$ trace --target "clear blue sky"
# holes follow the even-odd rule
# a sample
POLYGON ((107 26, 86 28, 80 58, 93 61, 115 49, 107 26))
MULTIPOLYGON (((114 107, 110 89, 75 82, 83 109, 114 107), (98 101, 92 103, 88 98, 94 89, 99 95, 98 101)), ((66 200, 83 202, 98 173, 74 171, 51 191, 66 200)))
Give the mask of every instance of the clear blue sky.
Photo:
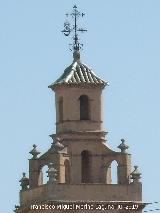
POLYGON ((159 183, 160 177, 160 157, 159 153, 160 147, 160 36, 160 0, 102 0, 96 1, 74 0, 60 1, 46 0, 0 0, 0 113, 0 134, 1 152, 0 156, 1 168, 0 182, 1 186, 0 213, 10 213, 16 204, 18 204, 19 180, 23 171, 28 172, 28 165, 29 153, 33 143, 37 144, 41 152, 46 151, 52 142, 48 135, 55 132, 55 119, 54 96, 47 86, 55 80, 72 61, 72 53, 68 49, 69 38, 65 38, 60 31, 62 30, 66 12, 70 12, 75 3, 86 15, 81 24, 89 31, 80 37, 84 45, 84 50, 81 55, 82 61, 92 67, 98 75, 109 81, 110 85, 104 92, 104 127, 108 132, 108 145, 116 150, 121 138, 125 138, 129 146, 133 165, 139 165, 143 175, 143 195, 144 201, 157 201, 160 197, 159 183))

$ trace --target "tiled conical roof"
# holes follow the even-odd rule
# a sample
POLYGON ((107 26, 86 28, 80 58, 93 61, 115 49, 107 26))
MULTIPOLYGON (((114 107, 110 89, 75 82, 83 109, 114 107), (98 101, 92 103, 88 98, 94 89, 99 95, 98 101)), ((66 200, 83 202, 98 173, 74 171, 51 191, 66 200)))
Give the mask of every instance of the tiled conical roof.
POLYGON ((64 84, 71 84, 69 85, 78 84, 89 84, 106 86, 108 83, 100 78, 94 73, 92 69, 91 69, 86 65, 80 62, 80 57, 79 53, 74 53, 74 60, 72 64, 64 70, 64 73, 52 84, 48 87, 52 88, 57 85, 64 84))

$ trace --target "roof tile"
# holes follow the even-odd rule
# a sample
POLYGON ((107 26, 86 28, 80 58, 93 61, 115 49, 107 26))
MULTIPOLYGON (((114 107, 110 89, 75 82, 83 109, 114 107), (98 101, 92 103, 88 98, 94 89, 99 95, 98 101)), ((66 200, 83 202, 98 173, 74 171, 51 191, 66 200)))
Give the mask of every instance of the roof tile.
POLYGON ((51 88, 56 85, 63 84, 79 84, 84 83, 89 84, 104 85, 102 86, 108 85, 108 82, 105 81, 101 79, 97 76, 96 75, 87 65, 83 64, 80 62, 74 61, 70 66, 65 69, 63 74, 52 84, 48 87, 52 87, 51 88))

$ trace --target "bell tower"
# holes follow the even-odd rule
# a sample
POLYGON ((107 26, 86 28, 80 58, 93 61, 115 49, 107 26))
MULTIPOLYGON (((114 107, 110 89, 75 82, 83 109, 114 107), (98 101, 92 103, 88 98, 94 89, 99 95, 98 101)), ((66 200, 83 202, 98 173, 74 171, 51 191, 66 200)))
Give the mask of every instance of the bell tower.
POLYGON ((131 156, 127 151, 129 147, 123 138, 118 147, 120 151, 111 150, 106 139, 107 132, 103 130, 102 99, 102 92, 109 83, 96 75, 94 71, 88 66, 82 63, 80 56, 80 49, 81 45, 78 38, 78 32, 82 32, 87 31, 77 26, 77 17, 81 15, 83 17, 85 13, 80 13, 74 5, 71 15, 74 19, 74 23, 73 30, 68 23, 65 23, 63 33, 67 36, 72 32, 74 33, 73 54, 73 61, 64 71, 62 75, 53 83, 48 87, 55 93, 56 123, 56 132, 50 135, 53 141, 51 145, 47 151, 40 155, 36 145, 33 145, 33 149, 29 153, 33 156, 29 160, 29 177, 24 173, 20 181, 21 185, 20 196, 20 205, 16 206, 15 213, 31 213, 38 212, 49 213, 53 212, 57 213, 62 212, 90 212, 97 213, 106 210, 110 213, 119 211, 121 213, 128 211, 141 213, 145 205, 142 201, 142 183, 140 182, 141 174, 137 166, 132 169, 131 160, 131 156), (112 178, 112 172, 111 168, 114 161, 117 162, 117 183, 113 185, 112 178), (43 166, 48 166, 47 174, 49 179, 46 184, 43 180, 43 166))
MULTIPOLYGON (((91 68, 81 62, 80 58, 80 54, 79 50, 75 50, 73 54, 73 63, 65 69, 63 74, 52 84, 49 87, 55 92, 56 112, 56 134, 50 135, 54 141, 58 137, 63 145, 68 147, 68 151, 71 153, 72 157, 71 163, 74 168, 71 172, 71 183, 81 183, 84 175, 81 170, 84 170, 87 174, 89 168, 90 172, 94 173, 97 172, 97 175, 90 175, 88 181, 95 182, 100 182, 99 171, 97 167, 97 171, 93 171, 93 165, 99 164, 95 162, 93 157, 92 160, 92 167, 91 165, 91 153, 95 152, 96 146, 102 144, 100 143, 105 142, 105 133, 102 127, 103 122, 102 117, 102 91, 108 84, 107 82, 101 79, 95 74, 91 68), (88 157, 88 169, 83 168, 82 168, 81 164, 83 160, 80 159, 84 156, 84 159, 88 157)), ((86 160, 84 160, 85 165, 86 160)))
POLYGON ((108 83, 97 77, 91 69, 80 61, 80 52, 76 50, 73 54, 73 62, 70 66, 66 68, 64 72, 59 79, 49 86, 55 93, 56 109, 56 129, 57 133, 77 132, 82 131, 89 131, 93 132, 98 131, 102 131, 102 105, 101 101, 102 97, 102 91, 108 83))

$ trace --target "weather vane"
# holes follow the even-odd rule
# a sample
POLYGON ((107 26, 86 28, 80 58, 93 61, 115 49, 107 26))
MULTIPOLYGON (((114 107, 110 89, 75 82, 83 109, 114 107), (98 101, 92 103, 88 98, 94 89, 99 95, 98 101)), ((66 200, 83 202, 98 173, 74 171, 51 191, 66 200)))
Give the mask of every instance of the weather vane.
POLYGON ((67 20, 64 24, 64 30, 62 30, 62 32, 65 36, 69 36, 72 32, 74 33, 73 40, 73 44, 71 44, 69 45, 73 47, 69 49, 72 50, 75 52, 75 51, 79 51, 81 48, 82 50, 83 44, 79 43, 78 32, 79 32, 83 33, 87 31, 86 29, 80 28, 77 26, 77 21, 78 17, 82 17, 86 14, 83 13, 81 13, 77 10, 77 6, 75 5, 74 5, 73 10, 70 15, 67 12, 66 16, 68 17, 69 15, 74 19, 74 23, 73 27, 71 27, 69 22, 67 20))

